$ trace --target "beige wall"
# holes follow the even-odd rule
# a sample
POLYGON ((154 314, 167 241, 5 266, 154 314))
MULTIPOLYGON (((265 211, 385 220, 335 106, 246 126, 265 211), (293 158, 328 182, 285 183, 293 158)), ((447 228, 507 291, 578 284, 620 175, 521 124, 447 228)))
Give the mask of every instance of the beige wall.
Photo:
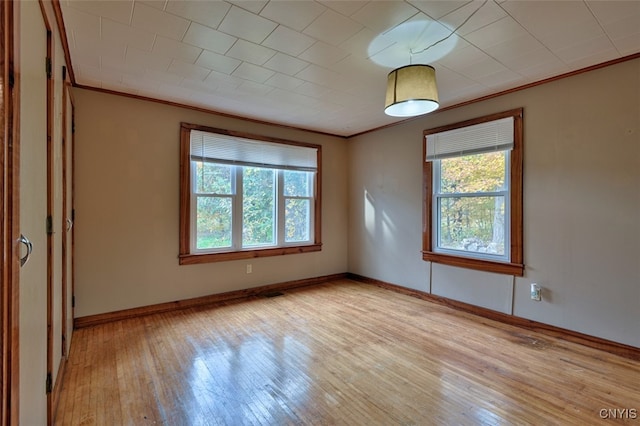
POLYGON ((349 217, 349 271, 473 304, 635 346, 640 347, 640 85, 640 60, 634 60, 449 111, 429 115, 397 126, 354 138, 349 143, 350 212, 349 217), (471 271, 421 261, 422 199, 421 176, 422 130, 517 107, 524 107, 524 251, 526 270, 523 278, 471 271), (542 284, 544 301, 535 303, 528 298, 530 282, 542 284))
POLYGON ((166 105, 74 88, 76 115, 76 317, 190 298, 269 284, 346 272, 347 267, 347 142, 343 139, 233 119, 166 105), (247 261, 234 261, 182 266, 178 264, 179 210, 179 125, 181 121, 319 144, 323 145, 322 252, 264 258, 247 261), (253 264, 253 274, 246 274, 246 263, 253 264))
POLYGON ((623 343, 639 346, 640 302, 640 176, 640 60, 635 60, 449 111, 437 113, 346 141, 341 139, 272 126, 246 122, 155 103, 75 89, 77 126, 76 141, 76 248, 77 252, 76 316, 83 316, 286 281, 347 271, 623 343), (252 260, 254 274, 245 274, 246 260, 189 266, 178 266, 178 127, 180 121, 240 130, 272 136, 323 144, 323 252, 252 260), (524 107, 525 277, 519 278, 431 264, 421 260, 422 200, 421 176, 422 130, 517 107, 524 107), (537 282, 543 286, 543 302, 529 301, 529 283, 537 282))

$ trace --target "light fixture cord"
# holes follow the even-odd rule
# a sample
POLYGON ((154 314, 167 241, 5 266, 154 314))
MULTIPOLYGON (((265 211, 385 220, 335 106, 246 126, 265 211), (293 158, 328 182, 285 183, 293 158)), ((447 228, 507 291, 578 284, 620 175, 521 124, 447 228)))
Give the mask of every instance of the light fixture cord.
POLYGON ((429 49, 448 39, 454 34, 474 16, 489 0, 484 0, 482 4, 472 13, 460 24, 447 36, 435 42, 421 50, 415 52, 411 48, 410 51, 411 55, 415 55, 423 53, 429 49))

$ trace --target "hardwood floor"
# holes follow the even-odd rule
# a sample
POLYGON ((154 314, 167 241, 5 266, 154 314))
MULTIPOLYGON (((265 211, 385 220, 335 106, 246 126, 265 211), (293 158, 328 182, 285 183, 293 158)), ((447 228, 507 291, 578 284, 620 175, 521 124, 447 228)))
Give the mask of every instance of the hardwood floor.
POLYGON ((472 424, 640 424, 640 362, 524 330, 366 284, 345 280, 285 292, 284 296, 249 300, 130 319, 75 331, 55 424, 61 425, 226 425, 349 424, 387 425, 472 424))

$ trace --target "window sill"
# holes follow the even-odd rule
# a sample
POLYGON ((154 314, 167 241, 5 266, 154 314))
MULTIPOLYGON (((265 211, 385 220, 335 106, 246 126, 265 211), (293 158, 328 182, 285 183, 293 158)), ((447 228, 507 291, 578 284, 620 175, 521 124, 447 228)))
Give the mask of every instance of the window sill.
POLYGON ((496 273, 509 275, 520 276, 524 276, 524 265, 522 264, 499 262, 481 259, 472 258, 468 258, 426 251, 422 251, 423 260, 447 265, 496 273))
POLYGON ((321 251, 322 244, 313 244, 309 245, 281 247, 264 249, 247 250, 230 252, 198 254, 183 254, 179 255, 179 265, 187 265, 246 259, 294 254, 314 252, 321 251))

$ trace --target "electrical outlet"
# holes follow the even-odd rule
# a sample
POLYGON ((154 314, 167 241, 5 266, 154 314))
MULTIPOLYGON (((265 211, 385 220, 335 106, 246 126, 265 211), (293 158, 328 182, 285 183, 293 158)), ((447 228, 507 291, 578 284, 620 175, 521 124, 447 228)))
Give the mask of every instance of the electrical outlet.
POLYGON ((542 290, 540 286, 536 283, 532 283, 531 285, 530 296, 532 300, 537 301, 541 301, 542 299, 542 290))
POLYGON ((247 274, 251 274, 252 272, 252 264, 247 264, 246 267, 246 272, 247 274))

